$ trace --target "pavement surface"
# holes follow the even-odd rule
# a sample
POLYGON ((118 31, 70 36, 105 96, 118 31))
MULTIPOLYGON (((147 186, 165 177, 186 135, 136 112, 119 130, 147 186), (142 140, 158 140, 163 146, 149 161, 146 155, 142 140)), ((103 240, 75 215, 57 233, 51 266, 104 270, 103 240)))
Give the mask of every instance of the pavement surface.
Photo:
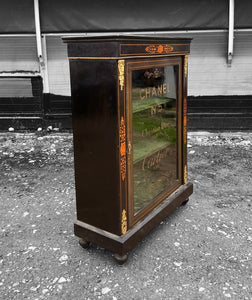
POLYGON ((92 244, 88 250, 82 249, 73 233, 73 224, 76 218, 72 133, 12 133, 0 133, 0 164, 1 168, 0 189, 0 300, 25 299, 148 299, 252 299, 252 219, 251 215, 252 193, 251 173, 252 169, 252 133, 246 132, 241 133, 237 132, 229 133, 190 132, 188 140, 188 169, 189 179, 194 185, 194 192, 186 206, 179 207, 131 251, 127 262, 121 266, 117 265, 109 251, 92 244))

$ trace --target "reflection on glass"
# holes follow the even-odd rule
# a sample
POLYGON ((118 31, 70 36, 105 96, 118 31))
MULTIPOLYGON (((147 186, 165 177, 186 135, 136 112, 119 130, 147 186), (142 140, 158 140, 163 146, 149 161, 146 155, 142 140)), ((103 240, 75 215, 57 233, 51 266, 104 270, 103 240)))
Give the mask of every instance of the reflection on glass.
POLYGON ((132 108, 133 114, 132 118, 133 122, 133 177, 134 199, 134 212, 137 212, 148 204, 158 195, 174 183, 177 178, 177 138, 176 119, 177 85, 177 66, 166 66, 164 67, 159 67, 132 71, 132 108))

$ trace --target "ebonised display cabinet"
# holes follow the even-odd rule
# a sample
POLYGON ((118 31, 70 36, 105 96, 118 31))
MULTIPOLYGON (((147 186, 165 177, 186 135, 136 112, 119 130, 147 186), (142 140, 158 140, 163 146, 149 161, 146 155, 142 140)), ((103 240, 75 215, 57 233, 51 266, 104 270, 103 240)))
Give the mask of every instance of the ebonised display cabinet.
POLYGON ((145 236, 178 206, 187 202, 193 190, 192 184, 187 182, 187 75, 188 57, 190 50, 190 39, 175 39, 151 37, 123 36, 104 36, 102 37, 69 37, 63 39, 67 43, 70 65, 73 123, 77 218, 75 225, 75 235, 80 238, 80 244, 85 248, 92 242, 113 252, 117 262, 121 264, 126 261, 128 252, 145 236))

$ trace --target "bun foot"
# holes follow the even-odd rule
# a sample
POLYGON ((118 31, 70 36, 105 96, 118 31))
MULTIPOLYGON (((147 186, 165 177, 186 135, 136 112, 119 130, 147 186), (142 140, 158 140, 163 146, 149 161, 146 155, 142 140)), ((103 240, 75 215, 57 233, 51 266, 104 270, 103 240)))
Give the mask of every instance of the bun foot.
POLYGON ((123 264, 127 261, 128 255, 126 254, 124 255, 114 254, 114 258, 118 264, 122 265, 123 264))
POLYGON ((188 203, 189 199, 188 197, 184 202, 183 201, 181 205, 186 205, 188 203))
POLYGON ((85 249, 87 249, 89 247, 90 243, 90 242, 81 238, 79 239, 79 243, 81 246, 82 247, 85 249))

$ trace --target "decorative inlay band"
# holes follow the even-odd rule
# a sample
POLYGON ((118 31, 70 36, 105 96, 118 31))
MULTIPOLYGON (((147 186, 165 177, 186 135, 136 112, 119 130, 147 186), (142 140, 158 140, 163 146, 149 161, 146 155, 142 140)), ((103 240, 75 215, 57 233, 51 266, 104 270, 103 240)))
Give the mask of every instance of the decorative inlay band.
POLYGON ((187 142, 187 102, 185 98, 184 100, 184 109, 183 116, 183 120, 184 134, 183 132, 184 138, 184 143, 186 146, 187 142))
POLYGON ((161 45, 150 45, 145 48, 145 50, 147 53, 154 54, 167 54, 173 51, 174 48, 172 46, 165 44, 167 45, 163 45, 159 44, 161 45))
POLYGON ((124 181, 126 176, 126 132, 125 121, 123 117, 121 117, 120 124, 119 136, 120 138, 120 169, 121 177, 122 181, 124 181))

